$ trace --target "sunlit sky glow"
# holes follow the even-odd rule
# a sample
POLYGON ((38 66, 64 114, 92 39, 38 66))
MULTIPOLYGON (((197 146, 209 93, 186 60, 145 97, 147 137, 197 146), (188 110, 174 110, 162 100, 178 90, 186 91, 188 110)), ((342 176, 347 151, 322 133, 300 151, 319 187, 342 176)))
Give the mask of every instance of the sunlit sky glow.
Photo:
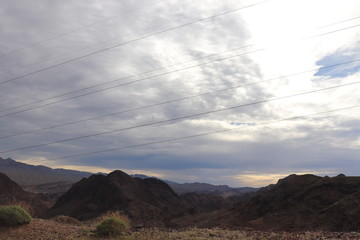
POLYGON ((196 1, 182 0, 144 1, 111 0, 105 1, 95 0, 83 1, 61 0, 47 1, 3 0, 0 9, 0 82, 50 67, 46 70, 0 84, 0 156, 28 163, 95 172, 109 172, 118 168, 132 174, 140 173, 180 182, 204 182, 234 186, 264 186, 292 173, 311 173, 319 175, 358 175, 360 168, 360 107, 288 121, 269 123, 278 120, 360 105, 360 72, 360 24, 360 2, 356 0, 305 0, 301 1, 275 0, 266 1, 252 0, 208 0, 196 1), (14 151, 10 150, 187 116, 271 99, 271 101, 154 125, 53 144, 14 151), (2 137, 146 106, 259 81, 265 82, 127 112, 103 118, 6 138, 2 137), (236 130, 192 138, 82 156, 65 158, 61 157, 142 144, 224 130, 232 128, 236 130), (74 96, 137 80, 141 81, 108 90, 10 115, 5 115, 74 96), (276 100, 281 97, 349 83, 352 85, 276 100), (65 64, 61 63, 122 43, 126 44, 65 64), (177 26, 233 10, 240 10, 182 27, 177 26), (80 89, 85 90, 45 101, 41 100, 80 89), (347 62, 355 62, 337 67, 315 70, 321 67, 347 62), (84 88, 108 82, 109 84, 89 89, 84 88), (173 28, 173 30, 149 36, 173 28))

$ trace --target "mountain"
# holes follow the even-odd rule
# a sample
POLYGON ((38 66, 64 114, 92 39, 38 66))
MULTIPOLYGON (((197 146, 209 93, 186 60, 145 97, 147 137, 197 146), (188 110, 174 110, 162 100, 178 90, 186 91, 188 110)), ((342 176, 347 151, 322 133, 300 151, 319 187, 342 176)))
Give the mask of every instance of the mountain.
POLYGON ((201 183, 197 182, 193 183, 186 183, 182 184, 169 181, 164 181, 169 184, 169 185, 176 193, 180 194, 193 193, 191 192, 202 194, 208 194, 210 193, 214 195, 221 196, 226 198, 234 196, 242 195, 246 193, 253 192, 257 191, 259 189, 255 188, 246 187, 240 188, 232 188, 226 185, 214 185, 206 183, 201 183))
POLYGON ((30 193, 23 190, 18 184, 13 181, 6 175, 0 172, 0 205, 11 205, 16 204, 24 207, 34 216, 42 216, 48 208, 47 204, 47 200, 45 196, 30 193))
POLYGON ((24 190, 37 194, 43 194, 53 201, 53 204, 55 204, 56 200, 62 195, 69 190, 74 183, 69 181, 58 181, 60 182, 44 183, 44 184, 28 186, 24 187, 24 190))
POLYGON ((117 170, 105 176, 103 175, 93 175, 78 182, 73 185, 70 190, 60 197, 55 205, 49 212, 48 216, 63 215, 67 215, 82 220, 90 219, 98 216, 108 211, 120 210, 129 216, 135 225, 156 226, 166 225, 169 221, 169 219, 187 214, 191 209, 168 185, 159 179, 151 178, 142 179, 132 177, 121 171, 117 170))
MULTIPOLYGON (((6 159, 0 158, 0 171, 7 175, 26 190, 36 193, 43 193, 52 198, 56 199, 62 194, 69 190, 72 184, 86 177, 89 177, 93 173, 80 171, 61 169, 54 169, 43 166, 38 166, 22 163, 9 158, 6 159)), ((217 196, 221 196, 225 198, 240 196, 249 193, 257 191, 259 189, 246 187, 240 188, 232 188, 226 185, 213 185, 205 183, 186 183, 182 184, 170 181, 162 180, 165 182, 179 195, 187 193, 191 193, 206 194, 210 193, 217 196)), ((143 179, 152 178, 148 176, 140 174, 131 175, 131 176, 143 179)))
POLYGON ((261 230, 300 231, 306 230, 343 231, 360 231, 360 177, 347 177, 341 174, 336 177, 321 177, 309 174, 307 175, 291 175, 283 179, 280 179, 277 184, 261 189, 257 195, 249 200, 235 205, 231 208, 203 221, 202 225, 211 226, 234 226, 249 227, 261 230))
MULTIPOLYGON (((256 188, 247 187, 237 188, 232 188, 226 185, 214 185, 206 183, 201 183, 197 182, 191 183, 179 183, 167 180, 162 180, 166 183, 178 194, 180 195, 188 193, 206 194, 211 194, 216 196, 220 196, 226 198, 243 195, 247 193, 255 192, 260 189, 256 188)), ((135 177, 137 177, 142 179, 151 178, 153 178, 146 175, 140 174, 135 174, 130 176, 135 177)))
POLYGON ((234 202, 230 200, 220 196, 215 195, 210 193, 205 194, 193 193, 195 192, 191 193, 186 193, 182 195, 180 195, 180 198, 184 201, 190 206, 192 207, 193 211, 193 213, 199 213, 210 212, 218 210, 224 208, 228 208, 233 205, 234 202))
POLYGON ((19 162, 9 158, 6 159, 0 158, 0 172, 4 173, 21 186, 24 187, 37 185, 49 183, 61 182, 65 181, 74 183, 82 179, 82 178, 90 176, 93 173, 70 170, 62 169, 53 169, 48 167, 31 165, 19 162))

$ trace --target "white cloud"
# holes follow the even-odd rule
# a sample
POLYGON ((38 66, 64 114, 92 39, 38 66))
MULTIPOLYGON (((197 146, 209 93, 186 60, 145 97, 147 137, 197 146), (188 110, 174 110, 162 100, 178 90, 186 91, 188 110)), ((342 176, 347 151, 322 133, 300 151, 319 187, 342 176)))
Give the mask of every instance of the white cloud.
MULTIPOLYGON (((124 113, 114 116, 1 140, 2 150, 27 146, 140 125, 264 100, 356 81, 360 73, 353 73, 345 77, 334 77, 333 71, 325 76, 314 76, 316 71, 294 76, 279 77, 319 67, 319 61, 333 55, 334 65, 342 55, 359 58, 358 29, 354 28, 300 41, 296 40, 360 24, 360 18, 321 28, 317 27, 356 17, 359 2, 354 0, 334 1, 298 1, 274 0, 247 9, 150 37, 24 78, 1 85, 0 110, 118 79, 122 79, 95 89, 143 79, 139 82, 7 117, 1 119, 0 130, 3 136, 159 103, 166 101, 273 78, 280 78, 259 84, 124 113), (151 76, 207 62, 215 62, 156 77, 151 76), (160 68, 164 69, 126 79, 121 78, 160 68), (240 49, 203 59, 199 58, 235 48, 240 49), (267 49, 255 53, 240 55, 263 47, 267 49), (191 59, 199 59, 179 65, 174 65, 191 59), (219 62, 214 60, 239 55, 219 62), (240 48, 254 43, 259 45, 246 48, 240 48)), ((354 124, 360 115, 356 109, 327 115, 262 126, 261 123, 359 104, 359 85, 346 87, 200 116, 196 118, 129 130, 10 153, 14 159, 28 161, 37 159, 53 166, 69 166, 79 169, 129 169, 179 180, 186 178, 203 182, 256 185, 280 176, 274 171, 267 171, 269 164, 282 169, 281 175, 304 170, 317 173, 321 167, 328 166, 334 171, 352 172, 354 159, 358 156, 358 125, 354 124), (232 128, 244 123, 261 126, 242 126, 239 130, 203 137, 87 156, 46 162, 49 158, 135 145, 232 128), (239 182, 238 174, 253 180, 239 182), (346 163, 343 167, 336 163, 340 158, 346 163), (252 171, 251 176, 235 172, 252 171)), ((241 2, 230 0, 223 1, 207 0, 201 3, 190 1, 131 2, 127 1, 90 1, 85 2, 55 1, 50 4, 41 0, 35 5, 26 1, 5 0, 0 19, 2 33, 0 56, 91 23, 97 23, 67 35, 1 57, 1 81, 107 47, 228 10, 252 4, 256 1, 241 2), (48 60, 59 55, 56 59, 21 70, 24 66, 48 60)))

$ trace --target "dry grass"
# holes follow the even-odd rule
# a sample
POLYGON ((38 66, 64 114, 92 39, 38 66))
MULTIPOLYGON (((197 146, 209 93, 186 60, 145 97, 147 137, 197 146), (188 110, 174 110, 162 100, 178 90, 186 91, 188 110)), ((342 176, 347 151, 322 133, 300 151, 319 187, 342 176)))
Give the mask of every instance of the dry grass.
POLYGON ((34 221, 28 225, 10 229, 8 228, 0 228, 0 239, 3 240, 97 240, 101 239, 122 240, 210 240, 295 240, 351 240, 360 239, 360 233, 337 233, 315 232, 287 233, 264 232, 245 230, 213 229, 202 229, 194 228, 181 230, 163 229, 142 229, 138 231, 134 231, 130 232, 126 235, 115 238, 104 238, 98 237, 93 233, 94 229, 94 222, 84 223, 80 226, 67 223, 61 223, 50 220, 34 219, 34 221))
POLYGON ((126 226, 131 226, 131 224, 129 218, 125 215, 117 211, 110 211, 106 213, 97 218, 96 217, 93 221, 89 222, 91 225, 95 225, 95 226, 101 223, 105 220, 109 218, 114 218, 121 219, 128 225, 126 226))

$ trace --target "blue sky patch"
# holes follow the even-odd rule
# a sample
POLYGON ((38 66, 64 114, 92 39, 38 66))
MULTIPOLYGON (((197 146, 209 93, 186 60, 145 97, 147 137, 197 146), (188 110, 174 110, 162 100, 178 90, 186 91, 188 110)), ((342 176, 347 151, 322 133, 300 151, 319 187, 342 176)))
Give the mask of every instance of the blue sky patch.
MULTIPOLYGON (((353 62, 355 63, 346 64, 335 67, 326 68, 318 70, 315 74, 315 76, 331 77, 332 78, 346 77, 355 73, 359 71, 360 69, 360 63, 358 62, 353 62)), ((355 56, 353 55, 349 55, 343 52, 336 52, 336 53, 326 56, 315 63, 320 66, 329 66, 341 63, 350 61, 355 60, 355 56)))

